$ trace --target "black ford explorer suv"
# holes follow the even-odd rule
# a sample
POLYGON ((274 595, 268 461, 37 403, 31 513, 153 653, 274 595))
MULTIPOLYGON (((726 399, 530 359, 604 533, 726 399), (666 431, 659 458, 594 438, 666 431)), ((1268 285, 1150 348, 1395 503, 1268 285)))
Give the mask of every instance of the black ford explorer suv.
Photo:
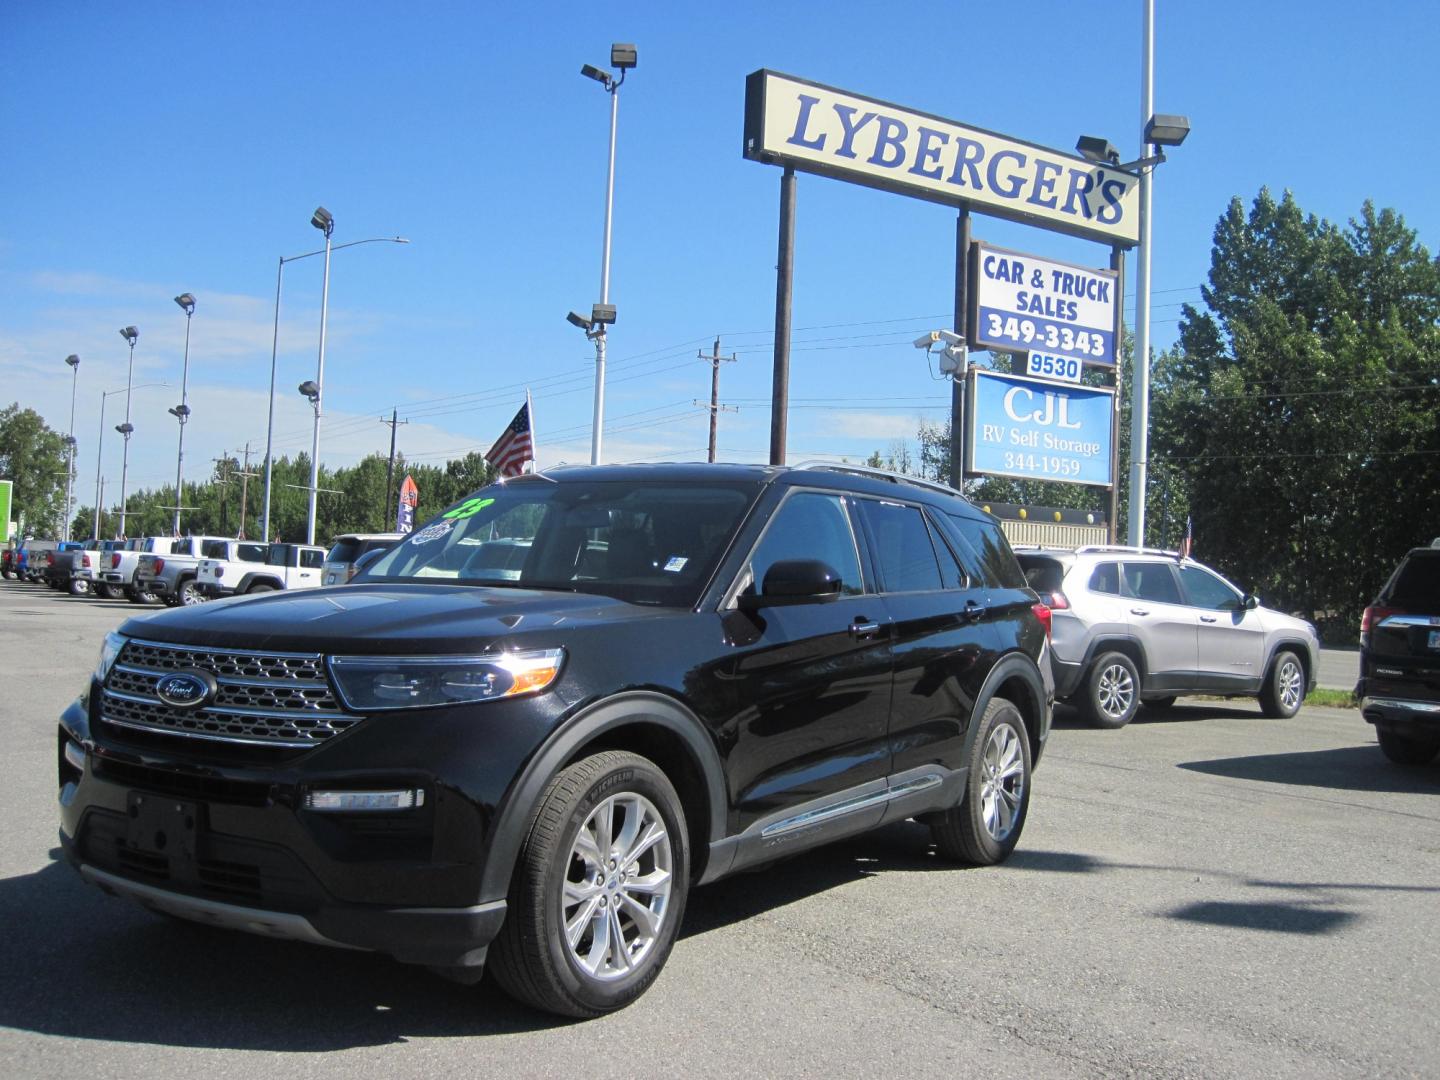
POLYGON ((690 887, 885 823, 914 817, 930 826, 940 854, 971 865, 1001 862, 1018 843, 1052 713, 1047 618, 995 523, 946 487, 850 468, 661 465, 565 468, 497 484, 444 511, 344 587, 226 600, 127 622, 106 639, 92 683, 61 717, 58 752, 62 847, 87 881, 168 914, 269 935, 375 950, 473 983, 486 965, 510 994, 546 1010, 583 1018, 628 1005, 654 981, 676 938, 690 887))

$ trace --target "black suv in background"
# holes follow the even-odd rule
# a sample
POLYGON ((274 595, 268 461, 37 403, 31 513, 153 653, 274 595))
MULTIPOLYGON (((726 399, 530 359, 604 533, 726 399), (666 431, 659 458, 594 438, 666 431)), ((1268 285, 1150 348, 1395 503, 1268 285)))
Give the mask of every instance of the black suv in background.
POLYGON ((1361 625, 1360 678, 1354 694, 1360 699, 1363 718, 1375 727, 1380 748, 1387 758, 1400 764, 1426 764, 1440 752, 1440 537, 1427 548, 1416 548, 1407 553, 1371 605, 1363 613, 1361 625))
POLYGON ((58 755, 63 850, 86 880, 168 914, 276 936, 375 950, 473 983, 486 965, 514 997, 563 1015, 594 1016, 629 1004, 656 978, 677 936, 690 887, 907 817, 929 824, 941 855, 971 865, 1003 861, 1019 841, 1052 710, 1047 618, 995 522, 943 486, 849 468, 659 465, 565 468, 499 483, 444 511, 343 587, 227 600, 130 621, 106 639, 92 683, 60 720, 58 755))

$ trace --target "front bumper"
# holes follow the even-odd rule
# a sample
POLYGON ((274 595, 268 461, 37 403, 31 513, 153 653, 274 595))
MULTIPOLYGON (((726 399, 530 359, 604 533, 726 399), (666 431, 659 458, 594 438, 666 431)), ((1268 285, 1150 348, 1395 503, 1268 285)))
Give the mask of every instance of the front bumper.
POLYGON ((61 850, 83 878, 107 892, 179 917, 268 936, 379 952, 408 963, 477 972, 506 915, 505 899, 481 893, 493 803, 459 789, 489 789, 490 783, 452 767, 457 731, 490 726, 474 717, 452 716, 427 725, 406 717, 364 724, 333 742, 267 763, 217 763, 215 755, 161 751, 109 737, 110 725, 100 723, 100 739, 92 738, 88 704, 81 698, 61 717, 58 751, 61 850), (304 795, 310 789, 396 787, 424 788, 424 808, 398 813, 325 814, 305 808, 304 795), (390 768, 400 761, 438 763, 434 770, 390 768))

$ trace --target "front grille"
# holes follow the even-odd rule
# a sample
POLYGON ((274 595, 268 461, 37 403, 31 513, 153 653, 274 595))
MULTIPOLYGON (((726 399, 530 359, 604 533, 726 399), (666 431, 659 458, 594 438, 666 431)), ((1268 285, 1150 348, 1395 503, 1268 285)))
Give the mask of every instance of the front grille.
POLYGON ((311 748, 345 731, 364 718, 343 712, 331 691, 320 655, 196 648, 133 640, 127 642, 105 683, 101 710, 102 720, 118 728, 244 745, 283 748, 311 748), (168 673, 187 669, 205 670, 214 676, 219 687, 213 701, 198 709, 178 709, 159 699, 155 684, 168 673))
POLYGON ((197 799, 212 803, 254 806, 265 806, 270 800, 270 786, 268 782, 239 780, 156 767, 94 755, 92 759, 92 768, 97 777, 117 784, 185 799, 197 799))

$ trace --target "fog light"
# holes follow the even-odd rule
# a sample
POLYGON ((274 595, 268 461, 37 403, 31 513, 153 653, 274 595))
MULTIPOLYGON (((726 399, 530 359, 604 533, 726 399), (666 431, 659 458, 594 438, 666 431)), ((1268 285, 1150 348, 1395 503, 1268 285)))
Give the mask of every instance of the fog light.
POLYGON ((413 809, 424 805, 424 789, 407 789, 379 791, 313 791, 306 794, 304 804, 306 809, 325 812, 368 812, 413 809))
POLYGON ((64 744, 63 751, 65 760, 78 771, 83 773, 86 759, 84 750, 71 740, 67 739, 64 744))

